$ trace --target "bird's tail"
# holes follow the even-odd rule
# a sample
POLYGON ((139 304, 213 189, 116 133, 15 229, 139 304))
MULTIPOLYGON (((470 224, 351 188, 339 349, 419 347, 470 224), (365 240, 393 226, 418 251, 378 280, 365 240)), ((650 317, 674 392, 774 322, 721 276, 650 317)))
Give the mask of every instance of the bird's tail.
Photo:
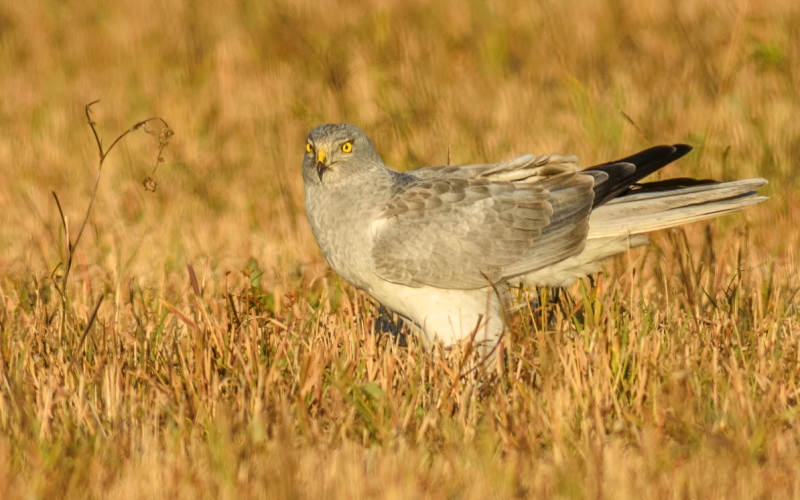
POLYGON ((580 278, 599 271, 603 260, 632 248, 646 245, 649 240, 646 233, 718 216, 743 209, 751 205, 764 201, 766 197, 757 195, 756 190, 767 183, 765 179, 758 178, 731 182, 715 183, 700 183, 687 179, 682 179, 644 184, 595 208, 591 213, 587 240, 582 253, 516 279, 523 284, 537 286, 567 286, 580 278), (689 187, 673 187, 692 183, 689 187))
POLYGON ((633 190, 626 194, 615 198, 593 210, 589 220, 590 229, 588 235, 588 240, 633 236, 715 217, 743 209, 751 205, 765 201, 767 197, 758 195, 757 190, 768 182, 763 177, 736 181, 694 185, 687 187, 669 188, 672 181, 656 182, 644 184, 640 190, 633 190))

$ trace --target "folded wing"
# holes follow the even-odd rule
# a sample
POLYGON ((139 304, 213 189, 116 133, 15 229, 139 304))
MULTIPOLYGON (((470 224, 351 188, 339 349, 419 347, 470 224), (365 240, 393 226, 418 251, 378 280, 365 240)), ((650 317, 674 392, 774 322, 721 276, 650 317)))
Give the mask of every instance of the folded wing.
POLYGON ((574 163, 574 157, 540 157, 526 156, 505 164, 428 168, 410 172, 413 180, 391 199, 371 226, 374 244, 372 255, 377 273, 386 280, 416 287, 425 285, 443 288, 464 289, 480 288, 503 279, 532 272, 580 253, 586 240, 596 178, 605 179, 605 173, 581 174, 574 163))

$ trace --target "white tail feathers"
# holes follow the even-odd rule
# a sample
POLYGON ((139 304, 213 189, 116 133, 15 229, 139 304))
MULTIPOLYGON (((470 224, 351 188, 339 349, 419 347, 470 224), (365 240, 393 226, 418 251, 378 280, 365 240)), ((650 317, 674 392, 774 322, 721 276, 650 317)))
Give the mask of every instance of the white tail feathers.
POLYGON ((599 271, 603 260, 631 249, 648 244, 646 233, 714 217, 739 210, 768 199, 757 195, 756 190, 767 183, 765 179, 759 178, 738 181, 694 186, 670 190, 629 194, 615 199, 595 209, 591 214, 589 221, 590 228, 585 246, 579 254, 510 281, 531 286, 568 286, 576 280, 599 271))
POLYGON ((737 181, 695 186, 670 190, 629 194, 615 199, 595 209, 590 215, 588 239, 602 239, 641 234, 715 217, 740 210, 748 206, 765 201, 767 197, 757 195, 756 190, 768 182, 763 177, 737 181))

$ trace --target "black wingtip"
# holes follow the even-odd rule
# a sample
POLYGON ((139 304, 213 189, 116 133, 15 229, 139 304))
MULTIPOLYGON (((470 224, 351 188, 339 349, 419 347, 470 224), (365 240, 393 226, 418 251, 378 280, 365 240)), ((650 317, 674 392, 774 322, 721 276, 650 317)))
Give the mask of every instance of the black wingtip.
POLYGON ((591 167, 586 170, 601 170, 609 174, 609 179, 595 187, 595 198, 593 206, 596 207, 628 191, 630 187, 649 175, 684 156, 693 149, 690 145, 681 144, 661 145, 652 147, 625 158, 591 167), (631 164, 635 166, 635 171, 631 172, 626 169, 614 168, 621 164, 631 164))
POLYGON ((683 144, 674 144, 672 147, 676 150, 673 161, 678 159, 684 156, 690 152, 694 149, 691 145, 683 144))

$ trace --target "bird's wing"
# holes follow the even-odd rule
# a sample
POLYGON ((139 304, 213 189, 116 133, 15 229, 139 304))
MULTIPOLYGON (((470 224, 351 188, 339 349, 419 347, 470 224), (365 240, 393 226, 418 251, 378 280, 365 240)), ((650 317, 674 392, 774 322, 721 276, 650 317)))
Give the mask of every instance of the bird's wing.
POLYGON ((578 170, 577 157, 573 155, 543 155, 539 156, 527 154, 519 156, 508 162, 487 164, 474 164, 426 167, 406 172, 420 179, 476 179, 480 178, 493 181, 518 182, 536 182, 545 177, 551 176, 555 169, 558 173, 578 170))
MULTIPOLYGON (((608 177, 607 181, 597 184, 594 189, 595 193, 594 207, 597 207, 606 203, 621 195, 630 192, 639 181, 670 163, 682 157, 692 150, 692 147, 684 144, 676 144, 671 146, 665 145, 655 146, 621 159, 593 166, 583 172, 587 173, 604 171, 608 177)), ((696 184, 696 180, 682 180, 684 184, 696 184)), ((707 184, 714 181, 699 181, 707 184)), ((670 186, 674 186, 675 181, 671 181, 670 186)))
POLYGON ((572 158, 558 157, 559 161, 535 160, 543 157, 528 157, 523 160, 503 164, 472 166, 442 167, 451 171, 424 169, 423 176, 417 176, 419 170, 408 173, 417 178, 405 185, 387 204, 371 226, 374 244, 372 254, 377 274, 386 280, 411 286, 429 285, 442 288, 467 289, 483 287, 507 277, 524 274, 577 254, 584 246, 596 175, 580 173, 572 158))

